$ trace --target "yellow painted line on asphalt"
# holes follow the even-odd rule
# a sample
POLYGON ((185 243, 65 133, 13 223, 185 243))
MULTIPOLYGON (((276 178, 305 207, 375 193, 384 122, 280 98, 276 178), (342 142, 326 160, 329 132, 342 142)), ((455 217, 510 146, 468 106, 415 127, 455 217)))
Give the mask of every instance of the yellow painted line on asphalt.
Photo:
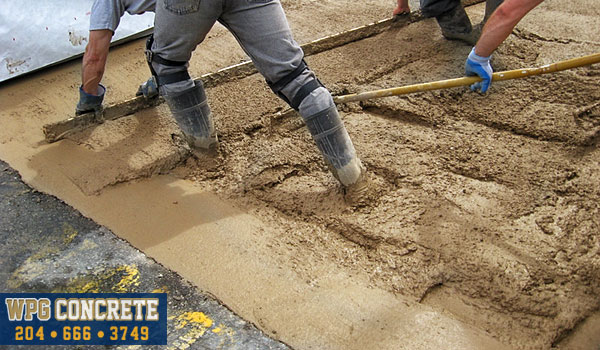
POLYGON ((155 289, 152 291, 150 292, 153 293, 169 293, 169 288, 166 286, 162 286, 162 287, 155 289))
POLYGON ((64 236, 63 239, 64 244, 67 245, 71 243, 77 236, 80 233, 68 223, 63 223, 62 227, 64 236))
POLYGON ((54 292, 75 293, 98 293, 106 291, 106 287, 110 287, 113 292, 121 293, 134 291, 135 287, 139 286, 140 273, 136 265, 122 265, 115 268, 106 270, 97 275, 88 275, 74 278, 66 286, 62 286, 52 291, 54 292), (106 282, 120 275, 122 276, 118 282, 111 286, 107 286, 106 282))
POLYGON ((205 328, 210 328, 214 321, 201 312, 186 312, 175 319, 180 323, 176 326, 176 330, 182 328, 189 323, 193 325, 199 325, 205 328))
POLYGON ((131 291, 133 287, 137 287, 140 283, 139 278, 140 280, 140 275, 139 270, 136 265, 124 265, 116 269, 118 274, 120 272, 125 272, 125 274, 122 278, 117 284, 113 290, 119 293, 123 293, 129 291, 131 291))
POLYGON ((222 345, 228 343, 232 344, 233 342, 235 331, 221 323, 217 326, 213 319, 202 312, 193 311, 189 311, 176 316, 170 316, 168 320, 174 320, 174 330, 184 330, 185 332, 172 342, 172 344, 166 349, 171 350, 184 350, 188 348, 202 337, 206 335, 208 331, 215 336, 220 338, 219 343, 222 345))

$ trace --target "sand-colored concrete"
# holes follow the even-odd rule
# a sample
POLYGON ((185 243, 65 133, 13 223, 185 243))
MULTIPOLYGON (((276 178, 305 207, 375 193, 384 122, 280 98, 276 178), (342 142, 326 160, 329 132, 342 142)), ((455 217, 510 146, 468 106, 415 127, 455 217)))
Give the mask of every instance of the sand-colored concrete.
MULTIPOLYGON (((343 107, 343 118, 372 177, 376 199, 364 208, 349 208, 307 134, 294 117, 274 118, 273 114, 284 106, 257 75, 208 90, 222 146, 219 157, 212 161, 188 159, 172 170, 173 164, 184 157, 178 146, 177 131, 164 105, 101 126, 52 145, 44 144, 41 126, 69 115, 76 101, 77 64, 69 64, 3 85, 0 91, 0 156, 18 170, 27 182, 62 199, 216 297, 268 333, 298 349, 519 349, 578 348, 582 341, 569 331, 590 316, 582 331, 594 329, 599 290, 598 223, 599 113, 598 66, 492 86, 491 96, 483 97, 458 89, 376 101, 343 107)), ((444 40, 432 19, 307 58, 322 80, 335 91, 359 91, 461 76, 468 46, 444 40)), ((600 7, 593 0, 581 0, 568 4, 549 0, 529 15, 493 58, 497 70, 537 65, 600 51, 600 41, 588 29, 600 27, 600 7)), ((283 2, 301 43, 386 17, 394 6, 388 1, 371 1, 348 6, 346 1, 283 2)), ((114 50, 106 79, 110 102, 129 97, 147 73, 141 54, 142 43, 136 42, 114 50)), ((195 55, 191 73, 196 76, 244 59, 231 38, 218 28, 195 55)), ((483 16, 483 5, 468 9, 474 20, 483 16)))

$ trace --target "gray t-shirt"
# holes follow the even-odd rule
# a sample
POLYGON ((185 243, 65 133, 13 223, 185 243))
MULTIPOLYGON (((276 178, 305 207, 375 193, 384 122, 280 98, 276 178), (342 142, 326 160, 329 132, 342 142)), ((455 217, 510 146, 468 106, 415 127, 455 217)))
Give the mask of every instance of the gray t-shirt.
POLYGON ((90 20, 90 30, 99 30, 108 29, 114 32, 119 25, 121 17, 127 12, 130 14, 141 14, 147 11, 155 12, 155 8, 156 0, 95 0, 92 6, 90 20))

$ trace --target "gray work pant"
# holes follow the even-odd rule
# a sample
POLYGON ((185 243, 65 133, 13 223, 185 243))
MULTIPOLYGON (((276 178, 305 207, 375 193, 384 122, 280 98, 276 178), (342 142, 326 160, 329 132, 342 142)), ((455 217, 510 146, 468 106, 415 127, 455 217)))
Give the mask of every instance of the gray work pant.
MULTIPOLYGON (((291 101, 311 81, 317 81, 312 70, 306 69, 288 83, 287 79, 302 63, 304 54, 299 45, 295 42, 279 0, 157 0, 152 53, 166 60, 188 62, 194 49, 202 42, 216 21, 224 25, 235 37, 243 49, 250 57, 260 73, 272 84, 278 82, 283 78, 287 83, 279 92, 291 101)), ((343 185, 350 185, 357 181, 361 172, 361 164, 356 155, 354 147, 338 114, 330 92, 321 86, 309 93, 297 107, 301 116, 310 122, 313 127, 309 129, 326 160, 336 169, 335 174, 343 185)), ((185 81, 160 86, 160 93, 166 97, 170 94, 194 88, 194 82, 190 79, 185 81)), ((153 62, 152 65, 158 76, 175 73, 187 69, 187 66, 170 66, 153 62)))
MULTIPOLYGON (((422 13, 426 17, 437 17, 441 15, 449 12, 454 9, 458 6, 461 6, 461 0, 420 0, 420 5, 422 13)), ((487 0, 486 2, 485 21, 493 12, 504 0, 487 0)))
MULTIPOLYGON (((228 28, 251 59, 261 74, 270 82, 275 82, 295 70, 299 66, 304 55, 302 49, 294 40, 282 7, 278 0, 157 0, 153 52, 162 58, 175 61, 189 61, 194 50, 204 39, 217 20, 228 28)), ((173 67, 154 63, 153 67, 159 76, 180 71, 185 67, 173 67)), ((187 88, 193 87, 193 83, 190 82, 187 88)), ((185 87, 172 87, 179 90, 185 87)))
POLYGON ((422 13, 425 17, 436 17, 449 12, 458 6, 461 6, 461 0, 420 0, 420 5, 422 13))

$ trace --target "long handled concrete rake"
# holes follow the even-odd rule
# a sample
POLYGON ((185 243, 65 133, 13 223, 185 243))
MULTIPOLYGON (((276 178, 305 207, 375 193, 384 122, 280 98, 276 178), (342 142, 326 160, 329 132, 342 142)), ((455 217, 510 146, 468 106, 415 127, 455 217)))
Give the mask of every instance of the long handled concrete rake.
MULTIPOLYGON (((43 129, 47 142, 55 142, 73 132, 82 130, 92 125, 98 124, 105 120, 115 119, 142 109, 158 105, 162 102, 162 98, 146 100, 140 96, 105 109, 100 119, 92 113, 72 118, 56 123, 44 125, 43 129)), ((334 97, 336 103, 345 103, 385 97, 402 95, 412 93, 457 87, 470 85, 482 79, 478 77, 464 77, 458 78, 373 91, 334 97)), ((558 62, 536 68, 527 68, 494 73, 492 81, 499 81, 522 78, 535 75, 546 74, 584 66, 593 64, 600 63, 600 53, 558 62)), ((283 116, 293 112, 292 108, 278 113, 283 116)), ((245 63, 243 69, 247 70, 245 63)), ((254 71, 249 71, 247 75, 254 71)))
MULTIPOLYGON (((461 78, 451 79, 392 88, 334 97, 335 103, 346 103, 406 94, 464 86, 467 86, 482 80, 480 77, 463 77, 461 78)), ((493 73, 493 82, 500 81, 523 78, 531 76, 552 73, 593 64, 600 63, 600 53, 593 54, 568 60, 562 61, 536 68, 527 68, 493 73)))

